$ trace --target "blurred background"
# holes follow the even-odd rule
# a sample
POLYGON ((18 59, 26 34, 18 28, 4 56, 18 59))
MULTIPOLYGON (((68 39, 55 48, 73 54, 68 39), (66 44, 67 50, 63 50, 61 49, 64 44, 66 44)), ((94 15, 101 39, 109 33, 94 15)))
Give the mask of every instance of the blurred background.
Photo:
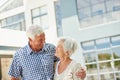
POLYGON ((44 29, 46 34, 46 42, 52 43, 56 45, 56 39, 61 36, 68 36, 73 37, 77 41, 79 48, 76 52, 77 53, 73 54, 71 58, 84 65, 87 67, 87 75, 86 80, 120 80, 120 0, 0 0, 0 80, 10 80, 10 79, 7 73, 13 56, 16 50, 23 46, 27 44, 27 39, 25 31, 32 24, 37 24, 41 25, 44 29))

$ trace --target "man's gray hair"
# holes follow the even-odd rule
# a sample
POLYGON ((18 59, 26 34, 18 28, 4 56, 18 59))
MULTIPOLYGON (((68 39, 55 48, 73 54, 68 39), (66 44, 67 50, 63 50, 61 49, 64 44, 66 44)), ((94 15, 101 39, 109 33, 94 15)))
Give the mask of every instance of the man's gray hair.
POLYGON ((41 26, 37 25, 34 25, 30 26, 26 32, 26 34, 28 38, 34 39, 36 35, 39 35, 44 32, 43 28, 41 26))
POLYGON ((72 52, 68 55, 70 56, 76 51, 78 47, 77 42, 73 39, 69 37, 60 37, 58 41, 62 41, 63 43, 63 47, 65 51, 69 51, 72 52))

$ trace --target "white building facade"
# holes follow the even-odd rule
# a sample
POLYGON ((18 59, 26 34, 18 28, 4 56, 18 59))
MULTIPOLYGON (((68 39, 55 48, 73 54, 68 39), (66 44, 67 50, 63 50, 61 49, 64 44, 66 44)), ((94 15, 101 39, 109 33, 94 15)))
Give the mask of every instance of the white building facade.
POLYGON ((53 43, 54 43, 57 37, 57 32, 56 28, 57 28, 55 13, 55 8, 54 8, 56 1, 54 0, 49 0, 51 1, 45 0, 1 0, 0 9, 0 80, 10 80, 10 78, 8 74, 7 75, 9 67, 9 66, 11 62, 13 56, 16 50, 22 47, 28 43, 27 40, 26 34, 25 32, 28 27, 33 24, 37 24, 41 25, 44 29, 46 34, 46 42, 53 43))
POLYGON ((73 55, 74 60, 75 59, 82 64, 87 66, 87 76, 86 80, 120 80, 120 0, 62 0, 60 1, 61 7, 62 21, 62 25, 63 35, 66 36, 70 36, 76 39, 79 45, 79 49, 77 53, 78 54, 73 55))
POLYGON ((44 29, 46 34, 46 42, 49 42, 55 44, 57 37, 62 36, 69 36, 76 39, 79 47, 78 51, 71 57, 82 64, 87 66, 87 75, 86 80, 120 80, 120 26, 120 0, 60 0, 58 3, 57 0, 7 0, 3 0, 6 1, 1 7, 0 5, 0 79, 7 80, 9 80, 9 76, 7 74, 8 69, 14 53, 17 49, 27 44, 27 40, 26 36, 25 31, 31 24, 37 24, 41 25, 44 29))

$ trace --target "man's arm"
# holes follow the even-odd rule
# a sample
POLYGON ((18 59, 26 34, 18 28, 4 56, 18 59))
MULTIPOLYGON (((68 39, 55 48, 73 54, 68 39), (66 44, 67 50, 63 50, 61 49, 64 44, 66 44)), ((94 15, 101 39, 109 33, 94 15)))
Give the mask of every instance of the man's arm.
POLYGON ((86 76, 86 67, 84 66, 85 67, 81 67, 81 68, 76 74, 76 76, 82 80, 84 80, 84 79, 86 76))
POLYGON ((21 79, 17 78, 14 77, 12 75, 10 80, 19 80, 21 79))

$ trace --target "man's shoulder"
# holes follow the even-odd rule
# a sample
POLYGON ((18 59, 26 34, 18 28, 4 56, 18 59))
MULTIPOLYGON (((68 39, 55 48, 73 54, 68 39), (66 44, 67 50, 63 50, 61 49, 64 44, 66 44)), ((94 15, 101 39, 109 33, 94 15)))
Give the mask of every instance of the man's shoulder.
POLYGON ((45 43, 45 45, 43 49, 47 52, 50 53, 55 53, 55 45, 54 45, 50 43, 45 43))
POLYGON ((56 46, 54 44, 50 43, 45 43, 45 45, 52 46, 56 46))
POLYGON ((54 48, 55 48, 55 45, 50 43, 45 43, 45 47, 54 48))
POLYGON ((23 47, 22 47, 15 51, 17 52, 14 54, 18 55, 21 55, 21 53, 25 53, 26 50, 27 52, 27 45, 23 47))

